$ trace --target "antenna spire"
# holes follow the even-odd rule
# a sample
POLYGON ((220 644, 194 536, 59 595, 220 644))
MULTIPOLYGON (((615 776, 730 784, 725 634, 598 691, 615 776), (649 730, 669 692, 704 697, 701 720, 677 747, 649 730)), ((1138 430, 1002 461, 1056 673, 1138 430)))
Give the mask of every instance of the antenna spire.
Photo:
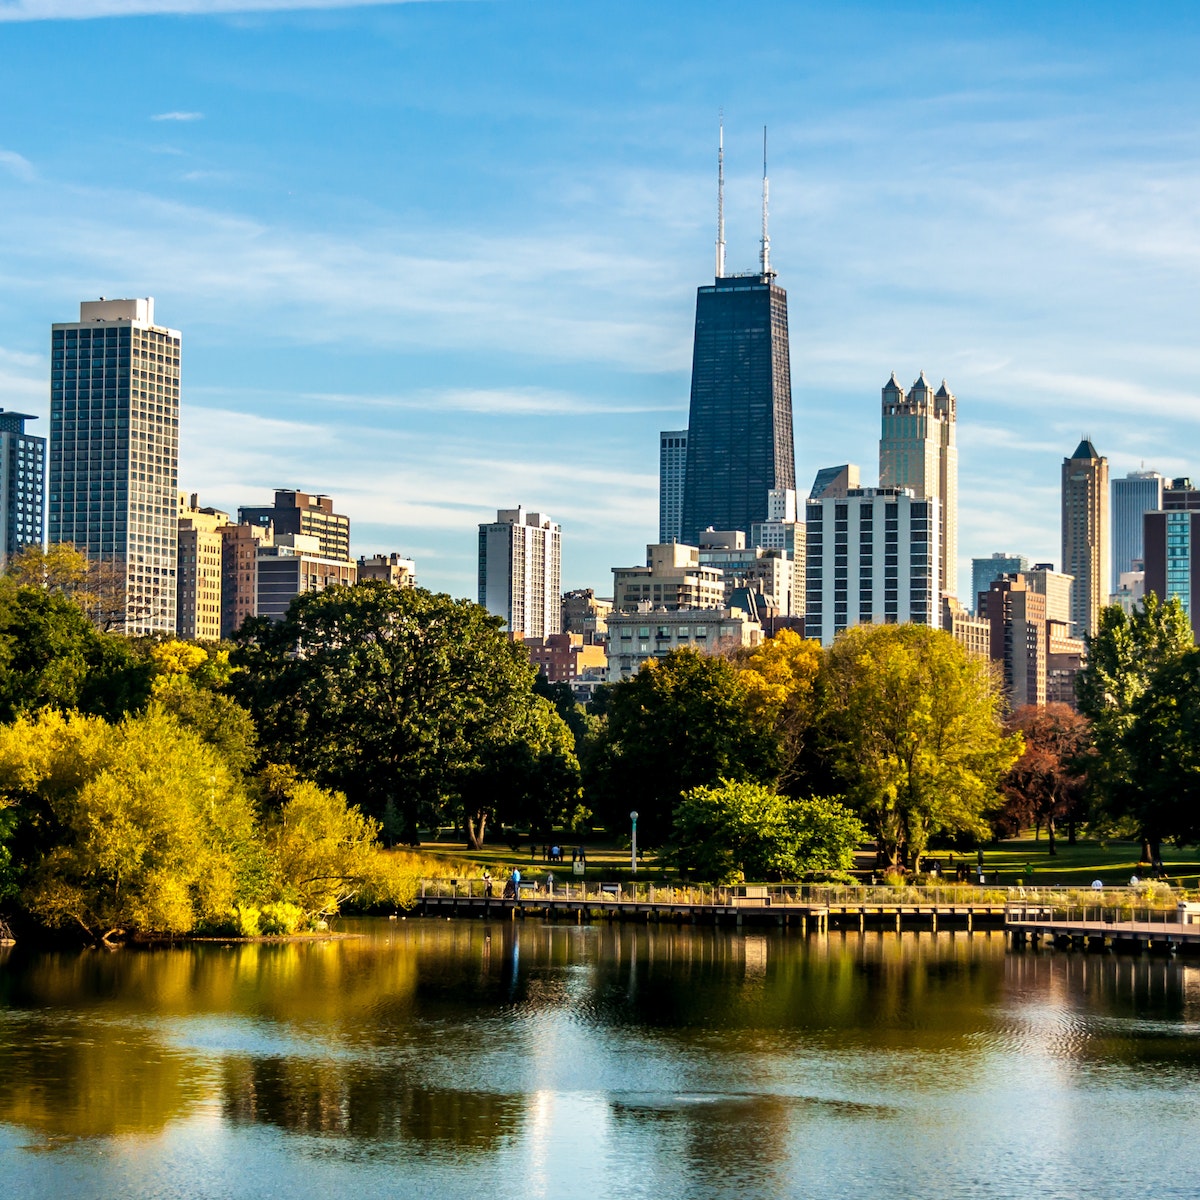
POLYGON ((724 202, 723 145, 723 108, 719 115, 718 179, 718 216, 716 250, 716 278, 722 278, 725 273, 725 235, 724 202))
POLYGON ((765 276, 771 274, 770 259, 770 241, 768 229, 768 217, 769 183, 767 172, 767 129, 764 125, 763 140, 763 170, 762 193, 762 232, 760 257, 761 273, 765 276))

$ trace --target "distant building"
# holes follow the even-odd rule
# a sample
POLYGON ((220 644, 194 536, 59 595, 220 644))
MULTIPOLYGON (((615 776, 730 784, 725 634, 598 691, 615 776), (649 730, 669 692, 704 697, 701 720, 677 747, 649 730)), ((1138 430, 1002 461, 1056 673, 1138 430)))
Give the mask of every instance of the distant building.
POLYGON ((1144 514, 1145 593, 1154 593, 1161 601, 1178 599, 1198 641, 1200 641, 1200 509, 1179 509, 1144 514))
POLYGON ((177 570, 177 633, 183 639, 217 641, 222 637, 222 587, 224 538, 220 530, 229 523, 228 513, 210 507, 200 508, 197 494, 186 495, 181 492, 179 496, 177 570))
POLYGON ((761 626, 740 610, 720 608, 652 610, 647 605, 644 611, 615 613, 609 618, 608 682, 618 682, 634 675, 648 659, 663 657, 675 649, 689 646, 709 653, 739 646, 757 646, 762 640, 761 626))
POLYGON ((552 684, 563 683, 572 684, 590 671, 598 673, 607 672, 607 656, 603 646, 585 643, 582 635, 565 633, 549 634, 546 638, 528 638, 520 639, 529 653, 531 662, 552 684))
POLYGON ((773 489, 768 496, 768 521, 752 524, 749 545, 764 549, 783 550, 792 561, 792 575, 791 588, 792 596, 791 613, 796 616, 803 615, 806 599, 806 523, 798 519, 797 496, 793 489, 773 489))
POLYGON ((909 487, 917 500, 937 500, 940 517, 939 547, 940 573, 938 585, 942 594, 957 595, 958 513, 958 463, 956 439, 956 398, 943 380, 936 394, 922 371, 906 395, 893 372, 882 392, 882 428, 880 444, 880 487, 909 487))
POLYGON ((988 661, 991 655, 991 624, 987 619, 976 616, 968 610, 953 596, 942 597, 942 628, 953 636, 972 658, 988 661))
POLYGON ((511 634, 541 638, 561 631, 561 529, 546 514, 527 511, 521 506, 515 509, 498 510, 496 521, 478 525, 478 601, 492 614, 503 618, 511 634))
POLYGON ((1063 459, 1062 471, 1062 570, 1073 577, 1071 618, 1073 636, 1081 638, 1096 632, 1100 611, 1107 599, 1111 583, 1109 560, 1110 549, 1108 461, 1097 453, 1090 440, 1084 438, 1070 458, 1063 459))
POLYGON ((563 594, 561 602, 561 632, 580 635, 583 639, 584 644, 603 644, 607 639, 607 619, 613 608, 612 601, 597 597, 592 588, 569 591, 563 594))
MULTIPOLYGON (((613 614, 637 611, 640 605, 666 609, 707 609, 723 607, 725 602, 725 580, 720 568, 701 564, 699 547, 677 543, 648 545, 646 549, 646 566, 613 568, 614 593, 613 614)), ((611 637, 612 614, 608 619, 611 637)))
POLYGON ((664 431, 660 433, 659 542, 664 543, 681 540, 680 534, 685 480, 686 476, 688 430, 664 431))
POLYGON ((828 647, 845 628, 860 624, 916 623, 940 627, 941 609, 939 590, 939 506, 936 499, 917 500, 908 488, 861 488, 851 489, 845 498, 827 497, 807 502, 807 601, 805 620, 806 633, 828 647))
POLYGON ((1119 606, 1127 616, 1132 615, 1135 609, 1143 601, 1145 593, 1145 572, 1142 560, 1134 560, 1138 569, 1120 573, 1117 590, 1110 598, 1110 603, 1119 606))
POLYGON ((346 559, 327 557, 321 552, 319 536, 276 533, 273 545, 260 545, 257 550, 257 614, 279 622, 285 617, 292 601, 304 593, 324 590, 335 585, 349 585, 356 582, 357 569, 355 564, 346 559))
POLYGON ((25 432, 25 422, 38 419, 33 415, 0 409, 0 572, 6 567, 8 559, 30 546, 42 546, 44 539, 46 448, 45 438, 25 432))
POLYGON ((980 597, 980 615, 990 623, 990 658, 1002 667, 1004 690, 1010 706, 1014 710, 1025 705, 1045 706, 1046 701, 1047 659, 1046 598, 1030 589, 1022 574, 994 580, 985 594, 980 597))
POLYGON ((222 545, 221 638, 231 638, 247 619, 258 615, 258 551, 275 543, 273 525, 228 524, 219 529, 222 545))
POLYGON ((318 538, 321 556, 342 561, 350 561, 350 522, 348 516, 334 512, 332 498, 322 494, 311 494, 288 489, 275 490, 274 506, 244 506, 239 508, 239 523, 273 527, 276 537, 284 535, 297 535, 318 538))
POLYGON ((359 556, 357 563, 357 581, 376 580, 388 583, 397 588, 410 588, 416 586, 415 561, 393 552, 389 555, 379 554, 371 556, 359 556))
POLYGON ((724 603, 730 605, 735 589, 746 588, 761 592, 775 615, 786 616, 796 615, 793 606, 793 562, 785 550, 746 545, 745 536, 739 531, 720 531, 706 530, 700 534, 699 558, 701 565, 715 567, 722 572, 725 586, 724 603))
POLYGON ((815 476, 813 485, 808 498, 814 500, 825 498, 845 498, 851 490, 855 490, 861 487, 859 466, 853 464, 843 464, 820 469, 815 476))
POLYGON ((1030 564, 1027 556, 996 552, 990 556, 972 558, 972 586, 970 602, 973 611, 979 612, 979 595, 988 591, 992 582, 1004 576, 1028 571, 1030 564))
POLYGON ((176 616, 178 441, 181 333, 155 324, 153 298, 82 302, 79 321, 52 325, 51 418, 49 460, 49 542, 72 544, 94 563, 112 564, 122 591, 124 609, 115 627, 128 634, 175 633, 176 616))
POLYGON ((1200 509, 1200 490, 1195 487, 1192 480, 1186 476, 1172 479, 1164 488, 1161 509, 1169 511, 1200 509))
POLYGON ((1143 513, 1163 510, 1164 489, 1169 481, 1156 471, 1131 472, 1124 478, 1111 480, 1111 559, 1112 577, 1111 590, 1118 591, 1120 576, 1135 569, 1134 562, 1143 560, 1143 513))

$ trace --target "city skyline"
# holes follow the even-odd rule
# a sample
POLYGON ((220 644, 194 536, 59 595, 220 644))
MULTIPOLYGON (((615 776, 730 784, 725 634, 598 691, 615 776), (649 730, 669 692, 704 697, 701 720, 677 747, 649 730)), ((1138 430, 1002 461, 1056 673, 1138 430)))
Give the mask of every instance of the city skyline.
MULTIPOLYGON (((953 379, 960 402, 960 571, 1001 548, 1057 563, 1060 457, 1088 431, 1120 477, 1144 463, 1170 477, 1191 474, 1198 352, 1189 339, 1200 222, 1195 210, 1195 15, 1166 5, 1151 29, 1076 6, 967 14, 936 4, 917 16, 872 9, 872 21, 810 7, 764 9, 777 35, 765 49, 732 14, 701 4, 690 26, 618 9, 600 26, 584 12, 420 4, 322 12, 160 17, 141 18, 7 23, 12 65, 1 84, 0 197, 9 219, 0 237, 5 276, 0 405, 48 419, 49 324, 88 295, 152 295, 188 337, 187 382, 182 396, 180 486, 231 512, 292 486, 343 496, 359 553, 403 551, 421 562, 422 583, 468 597, 474 592, 474 527, 505 503, 553 511, 564 527, 564 586, 603 586, 611 564, 635 560, 657 527, 657 432, 685 424, 694 288, 711 277, 716 111, 725 106, 731 271, 756 263, 761 122, 772 128, 772 258, 790 292, 798 491, 828 462, 873 462, 879 377, 928 369, 953 379), (917 54, 938 67, 918 96, 864 84, 885 64, 917 54), (39 83, 64 56, 80 68, 49 97, 39 83), (120 98, 123 120, 110 126, 76 119, 120 98), (738 81, 714 68, 729 53, 748 64, 738 81), (505 64, 528 42, 527 71, 514 81, 505 64), (123 89, 136 62, 141 104, 129 105, 123 89)), ((24 15, 68 11, 26 2, 24 15)))

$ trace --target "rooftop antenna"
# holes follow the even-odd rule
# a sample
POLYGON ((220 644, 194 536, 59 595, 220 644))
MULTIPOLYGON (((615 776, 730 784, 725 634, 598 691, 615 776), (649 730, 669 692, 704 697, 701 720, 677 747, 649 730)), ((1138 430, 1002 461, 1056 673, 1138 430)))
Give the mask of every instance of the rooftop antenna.
POLYGON ((723 108, 719 115, 718 179, 718 219, 716 249, 716 275, 718 279, 723 277, 725 273, 725 228, 723 198, 724 190, 723 157, 723 108))
POLYGON ((762 218, 762 232, 760 257, 761 273, 765 276, 771 274, 770 261, 770 241, 768 229, 768 217, 769 183, 767 172, 767 129, 764 125, 763 148, 762 218))

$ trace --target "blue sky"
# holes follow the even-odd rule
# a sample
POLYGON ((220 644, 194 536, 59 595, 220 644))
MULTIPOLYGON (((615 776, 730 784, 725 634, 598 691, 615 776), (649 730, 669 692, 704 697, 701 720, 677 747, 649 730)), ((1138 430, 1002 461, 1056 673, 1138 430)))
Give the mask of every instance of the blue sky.
POLYGON ((476 523, 517 502, 548 512, 564 526, 563 584, 609 590, 611 566, 637 562, 657 532, 657 430, 686 424, 695 287, 713 272, 716 113, 726 111, 729 269, 751 268, 757 255, 761 125, 770 126, 773 261, 789 297, 798 477, 805 490, 820 465, 855 460, 875 482, 880 388, 889 376, 946 378, 959 398, 961 586, 969 588, 968 557, 1003 549, 1057 561, 1059 463, 1086 431, 1119 474, 1145 463, 1169 474, 1200 474, 1200 6, 1193 4, 689 4, 441 2, 347 6, 315 0, 0 0, 0 405, 47 415, 49 323, 73 319, 84 297, 153 294, 159 320, 184 331, 181 485, 222 508, 263 501, 275 486, 328 491, 352 517, 355 550, 411 552, 424 585, 473 596, 476 523))

